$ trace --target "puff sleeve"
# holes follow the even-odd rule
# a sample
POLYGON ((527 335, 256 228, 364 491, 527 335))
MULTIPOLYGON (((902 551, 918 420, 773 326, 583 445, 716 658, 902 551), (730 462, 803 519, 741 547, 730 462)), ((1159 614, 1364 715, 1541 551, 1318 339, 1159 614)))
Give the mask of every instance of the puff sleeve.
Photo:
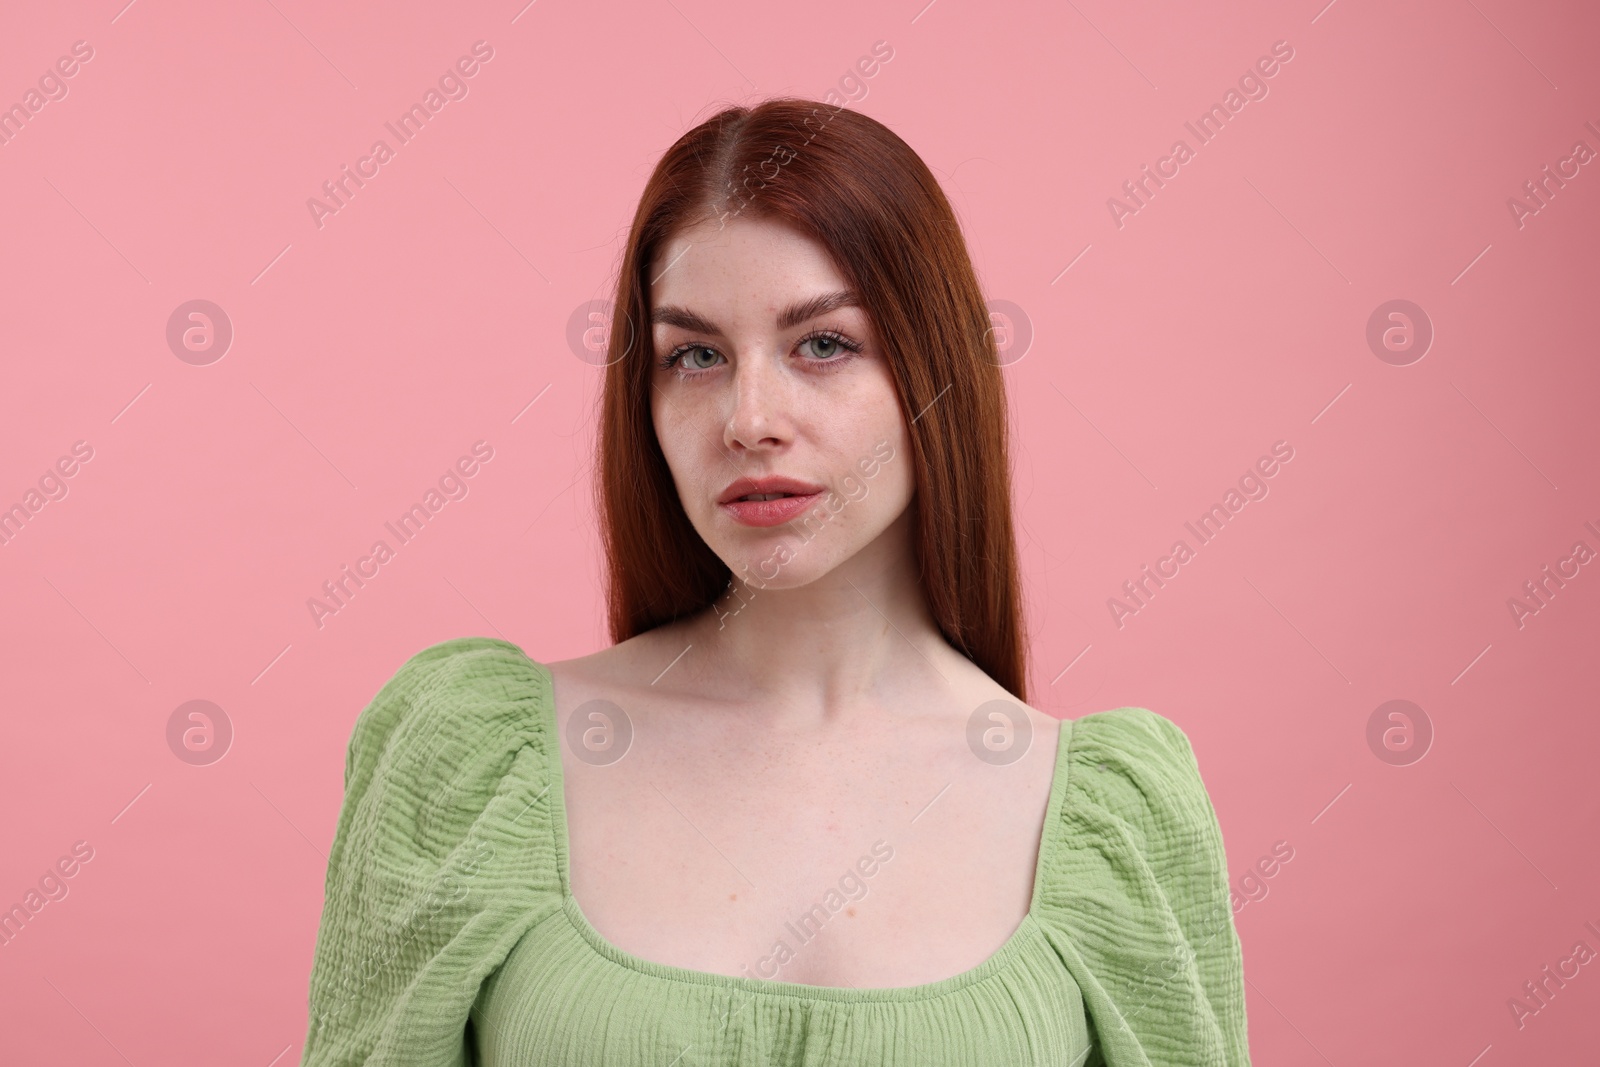
POLYGON ((408 659, 358 716, 348 745, 343 799, 326 874, 325 898, 309 982, 309 1020, 301 1067, 365 1064, 464 1065, 473 1062, 468 1016, 480 986, 529 927, 561 906, 547 803, 544 724, 538 713, 545 680, 514 644, 487 638, 462 638, 433 646, 408 659))
POLYGON ((1048 935, 1081 989, 1095 1042, 1084 1067, 1249 1066, 1242 953, 1233 921, 1225 854, 1220 828, 1187 736, 1171 721, 1143 708, 1121 708, 1082 717, 1070 724, 1067 785, 1060 813, 1060 845, 1052 856, 1043 909, 1048 935))

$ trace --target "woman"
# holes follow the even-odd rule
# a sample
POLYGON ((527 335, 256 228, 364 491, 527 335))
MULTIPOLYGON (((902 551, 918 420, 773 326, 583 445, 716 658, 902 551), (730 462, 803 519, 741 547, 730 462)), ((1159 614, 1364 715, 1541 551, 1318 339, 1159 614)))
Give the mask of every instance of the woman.
POLYGON ((1011 516, 1003 381, 983 299, 950 206, 920 158, 887 127, 856 113, 786 98, 719 113, 674 144, 647 184, 626 245, 608 354, 597 467, 613 647, 576 659, 541 664, 505 640, 460 638, 420 651, 380 691, 354 727, 314 969, 305 1064, 683 1065, 808 1064, 1247 1064, 1243 982, 1220 832, 1185 734, 1163 717, 1131 707, 1061 722, 1026 705, 1026 657, 1011 516))

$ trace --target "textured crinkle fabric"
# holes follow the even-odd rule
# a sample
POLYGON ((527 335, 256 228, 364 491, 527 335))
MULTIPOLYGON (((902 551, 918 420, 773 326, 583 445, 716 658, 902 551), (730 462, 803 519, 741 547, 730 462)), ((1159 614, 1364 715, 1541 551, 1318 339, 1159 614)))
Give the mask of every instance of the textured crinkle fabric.
POLYGON ((557 732, 548 671, 508 641, 475 637, 442 642, 407 660, 362 712, 353 729, 314 958, 303 1067, 344 1065, 714 1067, 844 1064, 1135 1067, 1248 1065, 1242 955, 1233 923, 1222 837, 1188 740, 1175 724, 1143 708, 1119 708, 1063 722, 1032 907, 1014 935, 984 964, 936 983, 887 990, 823 987, 690 971, 637 958, 603 941, 570 898, 557 732))

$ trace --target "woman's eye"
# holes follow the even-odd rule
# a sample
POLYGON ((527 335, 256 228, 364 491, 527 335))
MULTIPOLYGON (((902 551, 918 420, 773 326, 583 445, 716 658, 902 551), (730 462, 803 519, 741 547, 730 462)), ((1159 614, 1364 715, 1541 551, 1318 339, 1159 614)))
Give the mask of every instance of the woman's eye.
MULTIPOLYGON (((804 360, 819 371, 835 369, 862 351, 862 345, 844 336, 829 332, 813 334, 800 340, 796 349, 803 352, 807 345, 811 346, 812 355, 804 360)), ((693 377, 712 369, 724 358, 715 348, 703 344, 691 343, 676 347, 658 362, 663 369, 675 369, 681 378, 693 377)))
POLYGON ((807 340, 807 344, 813 345, 813 352, 820 357, 829 358, 835 355, 841 348, 839 339, 827 336, 817 336, 807 340))

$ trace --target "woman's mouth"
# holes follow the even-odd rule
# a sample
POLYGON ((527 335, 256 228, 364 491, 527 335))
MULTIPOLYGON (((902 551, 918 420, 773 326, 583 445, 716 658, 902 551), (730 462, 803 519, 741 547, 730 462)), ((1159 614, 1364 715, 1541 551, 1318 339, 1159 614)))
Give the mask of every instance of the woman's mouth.
POLYGON ((756 527, 770 527, 790 522, 810 508, 826 489, 820 484, 773 472, 757 477, 740 477, 726 486, 717 497, 718 505, 731 518, 740 524, 756 527))
POLYGON ((820 495, 820 491, 806 494, 772 493, 752 494, 717 505, 738 523, 754 527, 770 527, 790 522, 813 506, 820 495))

